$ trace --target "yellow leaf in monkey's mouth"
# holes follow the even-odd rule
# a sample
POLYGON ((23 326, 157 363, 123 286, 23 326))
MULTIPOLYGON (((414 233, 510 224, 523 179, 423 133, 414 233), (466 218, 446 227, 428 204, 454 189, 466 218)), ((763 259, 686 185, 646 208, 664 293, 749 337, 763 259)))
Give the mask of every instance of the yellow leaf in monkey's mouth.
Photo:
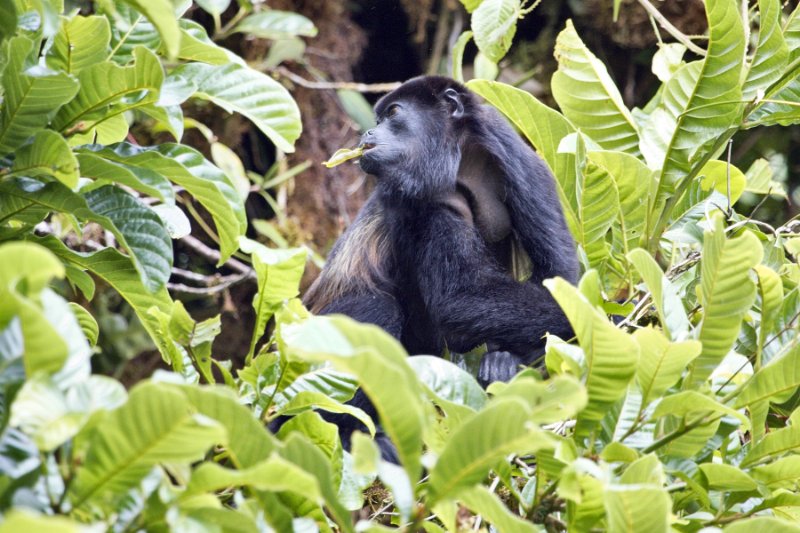
POLYGON ((323 162, 322 164, 329 168, 337 166, 349 160, 360 157, 364 151, 363 145, 352 149, 345 148, 337 150, 328 160, 323 162))

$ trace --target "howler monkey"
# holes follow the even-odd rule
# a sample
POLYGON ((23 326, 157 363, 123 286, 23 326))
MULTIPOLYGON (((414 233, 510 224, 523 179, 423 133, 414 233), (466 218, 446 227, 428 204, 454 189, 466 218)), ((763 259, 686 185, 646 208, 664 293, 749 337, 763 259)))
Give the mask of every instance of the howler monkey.
MULTIPOLYGON (((362 135, 360 167, 377 179, 375 189, 356 219, 336 243, 321 274, 307 293, 304 301, 315 313, 342 313, 360 321, 378 325, 397 338, 411 354, 441 354, 444 348, 463 353, 485 342, 490 350, 482 359, 478 377, 483 384, 512 378, 522 364, 529 364, 543 352, 545 332, 571 337, 569 323, 541 281, 558 275, 574 283, 579 272, 575 244, 566 225, 551 172, 543 162, 500 115, 462 85, 445 77, 416 77, 379 100, 375 107, 377 126, 362 135), (528 280, 516 281, 512 265, 520 254, 528 259, 528 280)), ((357 423, 355 419, 334 415, 346 446, 357 423)), ((375 414, 361 392, 353 401, 375 414)))

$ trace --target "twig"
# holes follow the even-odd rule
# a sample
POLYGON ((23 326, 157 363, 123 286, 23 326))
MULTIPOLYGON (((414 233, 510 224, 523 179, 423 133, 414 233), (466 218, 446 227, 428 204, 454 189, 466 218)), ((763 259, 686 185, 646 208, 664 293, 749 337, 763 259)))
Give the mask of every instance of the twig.
POLYGON ((668 19, 662 14, 647 0, 638 0, 638 2, 648 13, 651 17, 658 21, 662 28, 665 30, 677 40, 686 46, 692 52, 702 57, 706 57, 706 51, 696 45, 684 34, 680 30, 670 23, 668 19))
POLYGON ((396 82, 372 84, 368 84, 352 82, 320 82, 307 80, 284 67, 280 66, 271 70, 276 73, 305 88, 320 90, 338 90, 340 89, 356 91, 362 93, 376 93, 389 92, 400 86, 400 82, 396 82))
MULTIPOLYGON (((219 277, 216 281, 219 283, 213 285, 209 285, 205 287, 193 287, 179 283, 168 283, 167 287, 170 291, 187 294, 202 295, 206 296, 215 294, 223 291, 234 285, 246 280, 255 278, 245 273, 237 274, 223 277, 219 277)), ((210 283, 214 281, 213 278, 205 280, 210 283)))
MULTIPOLYGON (((220 259, 220 252, 209 247, 191 235, 188 235, 180 239, 181 242, 206 259, 216 264, 220 259)), ((235 271, 248 276, 256 277, 253 269, 238 260, 231 258, 226 261, 223 266, 230 268, 235 271)))

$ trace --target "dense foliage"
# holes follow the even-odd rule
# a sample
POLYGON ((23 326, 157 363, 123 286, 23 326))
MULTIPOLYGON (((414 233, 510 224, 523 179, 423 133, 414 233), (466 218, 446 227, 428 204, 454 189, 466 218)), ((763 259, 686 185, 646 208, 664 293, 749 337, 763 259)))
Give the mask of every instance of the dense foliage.
MULTIPOLYGON (((135 145, 129 127, 146 121, 180 139, 185 122, 180 104, 193 97, 251 119, 281 151, 290 151, 301 130, 297 108, 285 88, 210 40, 201 26, 180 16, 186 8, 164 0, 98 2, 91 16, 64 10, 60 0, 15 0, 0 7, 0 457, 0 531, 73 531, 89 524, 112 530, 323 531, 383 530, 388 526, 440 531, 490 524, 499 531, 697 531, 701 529, 800 531, 800 452, 799 240, 796 220, 775 228, 734 211, 742 194, 783 194, 766 160, 740 170, 728 155, 729 142, 740 130, 800 123, 800 8, 785 14, 779 0, 760 0, 748 11, 736 0, 706 0, 709 34, 703 48, 687 53, 686 44, 662 44, 652 63, 662 85, 645 108, 628 110, 610 76, 569 22, 554 44, 559 67, 550 84, 560 113, 520 90, 485 78, 467 84, 507 116, 531 142, 557 176, 559 192, 585 271, 578 288, 558 279, 545 282, 575 327, 576 339, 548 338, 546 380, 534 369, 483 391, 469 373, 439 356, 412 357, 384 331, 340 317, 311 317, 296 297, 307 254, 304 249, 272 249, 246 238, 242 185, 186 144, 135 145), (165 289, 172 267, 171 239, 186 235, 189 221, 176 203, 177 193, 189 195, 207 210, 217 229, 221 263, 235 253, 249 257, 258 283, 252 341, 242 369, 210 348, 220 329, 219 317, 197 322, 165 289), (128 391, 115 379, 90 372, 99 327, 87 309, 64 299, 70 286, 92 301, 97 278, 127 299, 173 372, 160 372, 128 391), (344 403, 361 385, 380 412, 383 430, 396 442, 401 465, 382 462, 369 435, 354 435, 352 452, 343 451, 335 428, 320 417, 318 410, 348 413, 376 430, 365 413, 344 403), (113 246, 80 252, 99 230, 113 246), (275 436, 264 425, 278 415, 293 416, 275 436), (269 322, 269 339, 258 343, 269 322)), ((460 78, 463 48, 474 37, 485 77, 507 51, 525 7, 515 0, 471 0, 472 30, 459 38, 453 74, 460 78)), ((254 7, 244 0, 232 24, 219 26, 228 1, 197 1, 225 34, 239 31, 267 38, 315 34, 312 23, 296 14, 254 7)))

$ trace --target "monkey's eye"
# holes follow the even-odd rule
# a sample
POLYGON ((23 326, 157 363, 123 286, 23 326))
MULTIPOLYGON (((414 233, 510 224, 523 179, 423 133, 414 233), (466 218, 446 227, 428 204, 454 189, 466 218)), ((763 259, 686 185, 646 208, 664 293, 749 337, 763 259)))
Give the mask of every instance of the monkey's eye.
POLYGON ((392 104, 387 110, 385 114, 386 117, 392 117, 396 115, 399 111, 400 109, 400 105, 396 104, 392 104))

